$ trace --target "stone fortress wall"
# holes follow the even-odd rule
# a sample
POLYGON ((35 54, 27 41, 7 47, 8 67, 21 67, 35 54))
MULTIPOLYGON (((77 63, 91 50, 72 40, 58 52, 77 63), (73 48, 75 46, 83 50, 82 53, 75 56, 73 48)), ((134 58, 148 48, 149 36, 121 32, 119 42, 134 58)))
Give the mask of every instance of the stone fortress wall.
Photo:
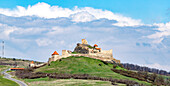
POLYGON ((112 55, 113 50, 112 49, 110 50, 102 50, 102 49, 97 47, 96 45, 95 49, 93 46, 93 48, 89 48, 90 45, 88 45, 86 40, 84 39, 82 39, 82 44, 78 43, 75 49, 74 48, 74 52, 79 52, 77 53, 72 53, 72 51, 66 50, 62 50, 62 55, 52 55, 51 59, 50 57, 48 63, 52 62, 50 61, 55 61, 62 58, 66 58, 70 56, 83 56, 92 58, 97 59, 99 59, 103 61, 114 61, 116 63, 120 63, 120 60, 118 60, 114 58, 113 57, 113 53, 112 55))
POLYGON ((87 40, 83 39, 82 40, 82 44, 88 44, 87 40))

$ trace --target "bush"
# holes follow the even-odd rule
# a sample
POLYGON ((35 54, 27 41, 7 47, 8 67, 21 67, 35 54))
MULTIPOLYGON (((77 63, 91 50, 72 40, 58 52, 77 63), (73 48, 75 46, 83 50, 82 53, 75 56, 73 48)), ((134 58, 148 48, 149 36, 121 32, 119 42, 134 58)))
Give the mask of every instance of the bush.
MULTIPOLYGON (((142 71, 136 72, 130 71, 118 70, 114 68, 115 69, 110 69, 113 71, 122 75, 129 77, 135 78, 142 81, 146 81, 150 83, 153 83, 155 85, 168 85, 166 84, 170 85, 170 84, 169 84, 166 82, 165 81, 163 78, 164 77, 158 76, 155 74, 149 74, 146 72, 140 72, 142 71)), ((121 80, 120 82, 122 82, 121 80)))
POLYGON ((114 70, 117 66, 118 65, 113 65, 114 70))
POLYGON ((72 54, 79 54, 76 52, 72 52, 72 54))
POLYGON ((95 48, 89 45, 87 46, 90 48, 95 48))
POLYGON ((17 59, 13 58, 13 62, 14 61, 17 59))
POLYGON ((114 83, 120 83, 128 85, 140 85, 140 84, 134 81, 125 80, 119 79, 121 80, 109 78, 105 78, 93 76, 91 76, 87 74, 64 74, 50 73, 45 73, 39 72, 35 73, 31 72, 33 71, 33 68, 31 68, 27 69, 18 71, 17 70, 15 74, 18 78, 27 79, 25 78, 30 79, 40 78, 49 77, 51 80, 51 78, 60 79, 68 79, 72 78, 75 79, 79 79, 94 80, 109 81, 110 81, 112 85, 117 85, 114 83))

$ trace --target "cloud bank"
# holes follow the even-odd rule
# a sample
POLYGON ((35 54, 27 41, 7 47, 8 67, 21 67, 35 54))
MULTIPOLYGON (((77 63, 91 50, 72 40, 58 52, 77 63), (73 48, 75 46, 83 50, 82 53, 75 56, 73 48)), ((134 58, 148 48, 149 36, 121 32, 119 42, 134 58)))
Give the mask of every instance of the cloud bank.
POLYGON ((79 8, 76 6, 72 9, 64 8, 57 6, 51 6, 45 3, 38 3, 38 4, 31 6, 30 5, 26 8, 25 8, 21 6, 17 6, 17 8, 12 10, 10 9, 0 9, 0 14, 4 14, 4 15, 16 17, 27 16, 36 16, 44 18, 52 18, 67 17, 71 19, 72 21, 79 22, 84 22, 91 21, 97 19, 105 18, 111 20, 115 20, 119 22, 113 25, 122 26, 129 26, 142 25, 141 20, 136 20, 129 17, 125 17, 119 14, 116 14, 110 11, 106 10, 96 9, 89 7, 79 8))

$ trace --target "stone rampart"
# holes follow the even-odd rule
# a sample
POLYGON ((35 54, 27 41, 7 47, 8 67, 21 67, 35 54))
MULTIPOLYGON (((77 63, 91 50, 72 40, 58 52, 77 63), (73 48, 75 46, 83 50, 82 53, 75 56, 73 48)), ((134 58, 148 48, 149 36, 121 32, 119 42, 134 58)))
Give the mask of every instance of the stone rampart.
POLYGON ((59 55, 55 55, 50 58, 49 59, 48 63, 52 62, 50 61, 55 61, 62 58, 66 58, 70 56, 81 56, 88 57, 96 59, 99 59, 103 61, 112 61, 112 60, 117 63, 120 63, 120 60, 116 60, 114 57, 113 59, 112 50, 109 50, 105 51, 107 50, 98 53, 94 53, 84 54, 72 54, 70 51, 66 50, 62 50, 62 55, 61 56, 59 55))

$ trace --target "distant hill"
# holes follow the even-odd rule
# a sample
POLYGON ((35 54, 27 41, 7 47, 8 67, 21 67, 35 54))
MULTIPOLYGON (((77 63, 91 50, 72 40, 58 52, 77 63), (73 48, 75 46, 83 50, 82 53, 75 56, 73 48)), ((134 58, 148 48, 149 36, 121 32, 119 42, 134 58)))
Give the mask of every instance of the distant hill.
MULTIPOLYGON (((92 76, 96 76, 101 77, 111 78, 111 77, 115 79, 125 79, 134 81, 145 84, 149 85, 147 84, 150 84, 144 81, 140 81, 136 79, 129 77, 124 76, 114 72, 111 69, 113 68, 113 64, 104 62, 100 60, 95 59, 87 57, 81 57, 83 56, 77 57, 72 56, 70 57, 61 59, 61 60, 54 61, 49 64, 51 65, 47 65, 43 67, 39 68, 33 71, 36 72, 50 73, 69 74, 88 74, 92 76)), ((116 67, 116 69, 123 70, 127 70, 125 69, 120 67, 116 67)))
MULTIPOLYGON (((31 62, 32 61, 34 60, 26 60, 22 59, 10 58, 1 58, 0 56, 0 65, 5 65, 16 66, 25 68, 28 67, 31 62)), ((44 63, 42 62, 34 61, 34 63, 39 64, 44 63)))
POLYGON ((166 70, 161 70, 153 68, 145 67, 137 65, 126 63, 122 63, 123 67, 129 70, 142 71, 153 73, 164 75, 166 75, 170 76, 170 72, 164 71, 166 70))

